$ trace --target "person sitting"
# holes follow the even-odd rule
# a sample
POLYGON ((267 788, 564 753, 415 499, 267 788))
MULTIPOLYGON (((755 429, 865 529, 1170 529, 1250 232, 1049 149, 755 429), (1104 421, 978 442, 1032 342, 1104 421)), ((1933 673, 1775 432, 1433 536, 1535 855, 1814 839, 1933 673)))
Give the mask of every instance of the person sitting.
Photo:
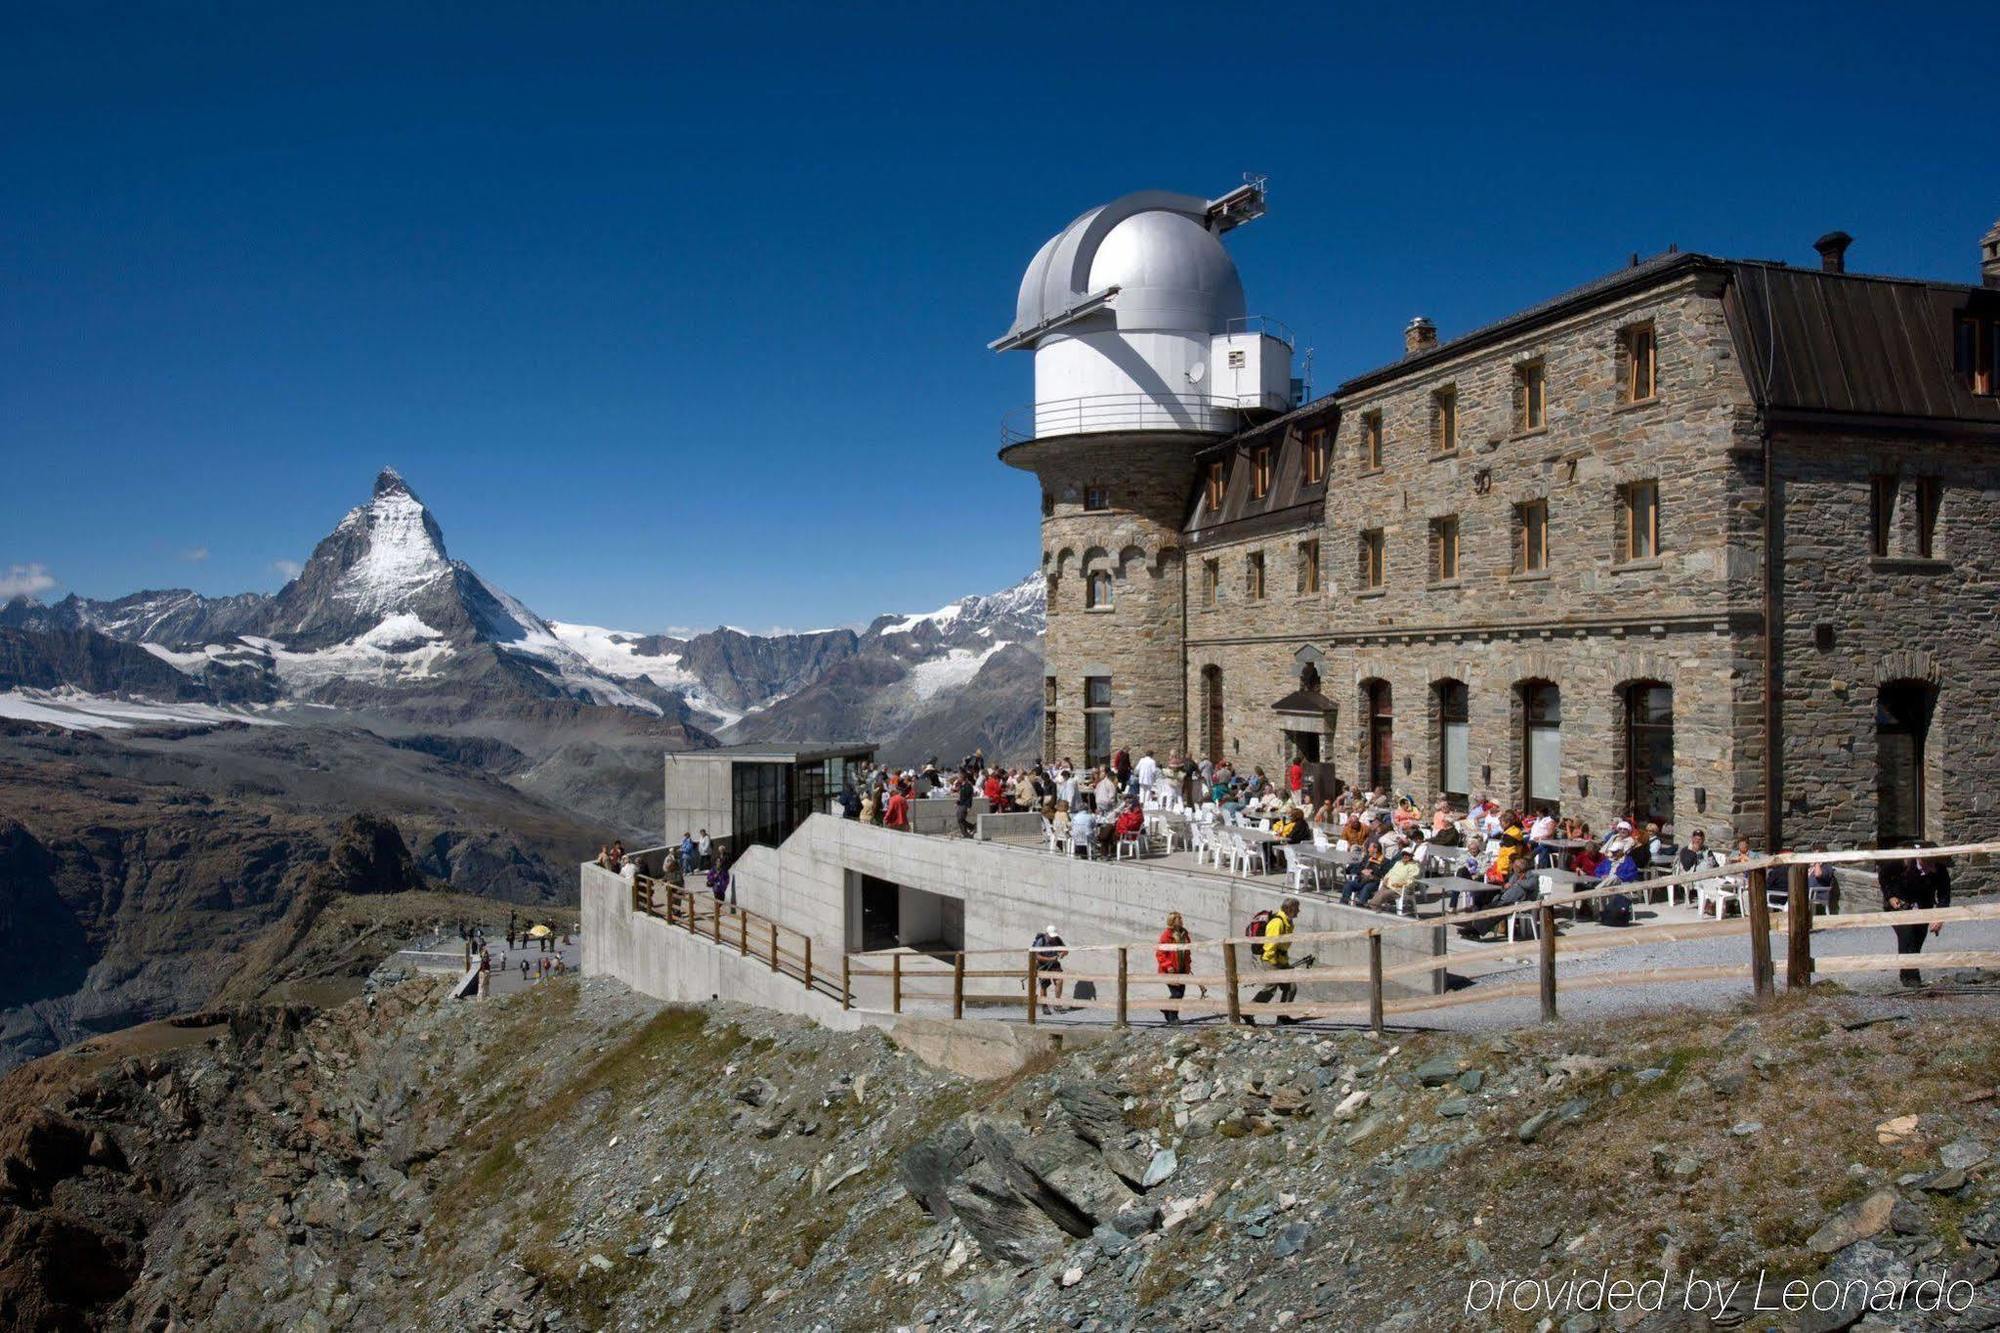
MULTIPOLYGON (((1829 863, 1816 861, 1809 865, 1807 875, 1808 898, 1809 902, 1816 896, 1824 899, 1828 914, 1837 914, 1839 906, 1839 885, 1834 866, 1829 863)), ((1825 845, 1816 845, 1813 849, 1814 854, 1823 854, 1826 850, 1825 845)))
POLYGON ((1271 832, 1288 845, 1300 845, 1312 841, 1312 831, 1309 823, 1296 806, 1287 806, 1281 813, 1271 832))
POLYGON ((1108 845, 1125 838, 1138 836, 1143 832, 1145 821, 1144 810, 1135 799, 1128 802, 1113 822, 1110 837, 1106 839, 1108 845))
POLYGON ((1382 877, 1390 867, 1383 840, 1378 839, 1370 843, 1363 859, 1349 868, 1347 880, 1343 887, 1340 900, 1345 905, 1365 906, 1378 890, 1382 877))
POLYGON ((1463 846, 1463 837, 1458 826, 1447 809, 1441 809, 1433 815, 1431 832, 1427 841, 1432 846, 1440 848, 1457 848, 1463 846))
POLYGON ((1060 803, 1053 803, 1050 819, 1058 844, 1069 841, 1072 828, 1072 816, 1068 807, 1060 803))
POLYGON ((1421 875, 1421 868, 1416 857, 1406 854, 1403 841, 1399 835, 1389 834, 1379 844, 1384 856, 1384 869, 1378 880, 1378 887, 1365 905, 1373 910, 1387 911, 1399 904, 1403 894, 1409 891, 1421 875))
POLYGON ((1070 821, 1070 838, 1073 849, 1092 849, 1094 845, 1098 820, 1094 813, 1085 805, 1073 814, 1070 821))
POLYGON ((1597 843, 1593 840, 1586 841, 1584 847, 1576 854, 1571 867, 1575 873, 1590 880, 1597 880, 1607 873, 1609 866, 1597 843))

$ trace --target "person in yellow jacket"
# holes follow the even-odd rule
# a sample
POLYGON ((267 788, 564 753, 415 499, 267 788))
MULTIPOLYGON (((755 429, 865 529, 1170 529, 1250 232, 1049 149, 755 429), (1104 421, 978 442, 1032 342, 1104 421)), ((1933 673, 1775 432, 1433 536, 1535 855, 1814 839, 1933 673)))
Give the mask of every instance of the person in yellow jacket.
MULTIPOLYGON (((1275 971, 1289 970, 1291 966, 1287 937, 1294 932, 1294 923, 1300 910, 1298 899, 1288 897, 1270 917, 1264 931, 1265 942, 1261 951, 1262 961, 1266 967, 1275 971)), ((1280 1003, 1289 1004, 1296 1000, 1297 985, 1280 981, 1275 981, 1256 992, 1252 1002, 1258 1004, 1269 1003, 1275 995, 1280 1003)), ((1289 1015, 1279 1015, 1275 1021, 1281 1025, 1294 1024, 1302 1020, 1289 1015)), ((1256 1021, 1246 1015, 1242 1020, 1253 1027, 1256 1021)))

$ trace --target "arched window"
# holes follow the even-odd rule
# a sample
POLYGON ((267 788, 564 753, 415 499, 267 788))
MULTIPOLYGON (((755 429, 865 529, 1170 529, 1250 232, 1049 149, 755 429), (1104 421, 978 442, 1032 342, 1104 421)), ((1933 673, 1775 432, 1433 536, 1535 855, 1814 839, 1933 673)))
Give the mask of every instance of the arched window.
POLYGON ((1209 665, 1202 670, 1203 745, 1208 758, 1214 763, 1222 763, 1225 757, 1223 685, 1222 671, 1219 666, 1209 665))
POLYGON ((1461 810, 1469 806, 1469 692, 1465 682, 1453 679, 1440 679, 1433 684, 1438 720, 1438 781, 1440 794, 1461 810))
POLYGON ((1546 810, 1552 814, 1560 813, 1561 741, 1561 714, 1560 691, 1555 684, 1544 681, 1528 681, 1519 687, 1523 723, 1521 784, 1524 806, 1534 810, 1546 810))
POLYGON ((1386 680, 1372 679, 1363 683, 1364 725, 1363 779, 1371 788, 1387 793, 1393 786, 1392 764, 1394 747, 1391 686, 1386 680))
POLYGON ((1878 690, 1876 713, 1878 845, 1886 847, 1907 845, 1925 835, 1926 811, 1925 750, 1936 699, 1936 687, 1922 680, 1898 680, 1885 683, 1878 690))
POLYGON ((1111 575, 1105 571, 1093 571, 1086 576, 1086 609, 1102 609, 1109 608, 1113 605, 1112 582, 1111 575))
POLYGON ((1674 745, 1673 688, 1657 682, 1635 682, 1622 690, 1625 739, 1626 808, 1639 822, 1656 821, 1664 824, 1672 820, 1674 803, 1674 745))

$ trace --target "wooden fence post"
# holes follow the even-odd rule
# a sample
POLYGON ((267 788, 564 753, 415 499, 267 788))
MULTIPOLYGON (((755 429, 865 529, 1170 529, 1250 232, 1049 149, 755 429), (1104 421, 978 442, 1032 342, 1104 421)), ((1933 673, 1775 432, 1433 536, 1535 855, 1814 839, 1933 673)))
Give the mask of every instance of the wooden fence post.
POLYGON ((802 940, 803 968, 803 982, 806 989, 810 991, 813 985, 812 950, 812 939, 810 935, 803 935, 802 940))
MULTIPOLYGON (((843 1012, 849 1010, 851 1006, 851 995, 850 956, 843 950, 841 962, 842 970, 842 980, 841 984, 842 992, 841 999, 843 1012)), ((775 934, 774 936, 774 951, 775 949, 775 934)))
POLYGON ((770 920, 769 925, 769 959, 771 972, 775 974, 779 971, 779 949, 778 926, 775 920, 770 920))
POLYGON ((1223 950, 1227 1013, 1231 1023, 1239 1023, 1242 1019, 1238 983, 1238 966, 1235 940, 1230 939, 1223 942, 1223 950))
POLYGON ((1379 930, 1371 930, 1368 935, 1369 961, 1369 1020, 1372 1030, 1379 1035, 1385 1031, 1382 941, 1379 930))
POLYGON ((1807 882, 1807 868, 1803 863, 1790 866, 1788 897, 1787 989, 1803 989, 1809 987, 1813 968, 1811 937, 1813 926, 1813 914, 1807 882))
POLYGON ((1556 986, 1556 932, 1553 906, 1545 903, 1540 906, 1537 916, 1538 931, 1541 1014, 1542 1021, 1551 1023, 1557 1021, 1556 986))
POLYGON ((1038 956, 1031 948, 1027 954, 1026 972, 1027 998, 1027 1021, 1031 1026, 1037 1023, 1037 1006, 1036 988, 1038 956))
POLYGON ((747 957, 748 951, 748 926, 749 912, 739 912, 739 956, 747 957))
POLYGON ((891 1012, 899 1015, 902 1011, 902 954, 898 952, 892 954, 892 998, 891 1012))
POLYGON ((955 1020, 962 1019, 964 1014, 965 953, 959 950, 954 956, 953 979, 953 1016, 955 1020))
POLYGON ((714 905, 714 914, 712 920, 713 941, 719 946, 722 942, 722 927, 723 905, 721 901, 717 900, 714 905))
POLYGON ((1129 1026, 1128 1017, 1128 947, 1120 946, 1118 950, 1117 993, 1117 1010, 1116 1025, 1121 1028, 1129 1026))
POLYGON ((1766 890, 1767 871, 1762 867, 1750 869, 1746 877, 1746 913, 1750 921, 1751 967, 1754 992, 1759 999, 1769 998, 1774 992, 1773 966, 1770 945, 1769 905, 1766 890))

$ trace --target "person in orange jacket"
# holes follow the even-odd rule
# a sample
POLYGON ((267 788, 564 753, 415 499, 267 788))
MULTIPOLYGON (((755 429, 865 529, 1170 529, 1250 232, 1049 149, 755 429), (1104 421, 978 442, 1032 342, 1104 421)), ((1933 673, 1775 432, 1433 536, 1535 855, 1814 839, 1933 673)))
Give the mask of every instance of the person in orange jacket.
MULTIPOLYGON (((1167 946, 1189 944, 1191 939, 1180 912, 1170 912, 1166 920, 1166 925, 1160 936, 1156 950, 1156 968, 1161 975, 1184 976, 1192 972, 1192 950, 1188 948, 1175 948, 1167 946)), ((1186 987, 1185 983, 1169 983, 1166 988, 1170 998, 1177 1000, 1184 998, 1186 987)), ((1181 1018, 1177 1009, 1162 1009, 1167 1024, 1178 1024, 1181 1018)))

